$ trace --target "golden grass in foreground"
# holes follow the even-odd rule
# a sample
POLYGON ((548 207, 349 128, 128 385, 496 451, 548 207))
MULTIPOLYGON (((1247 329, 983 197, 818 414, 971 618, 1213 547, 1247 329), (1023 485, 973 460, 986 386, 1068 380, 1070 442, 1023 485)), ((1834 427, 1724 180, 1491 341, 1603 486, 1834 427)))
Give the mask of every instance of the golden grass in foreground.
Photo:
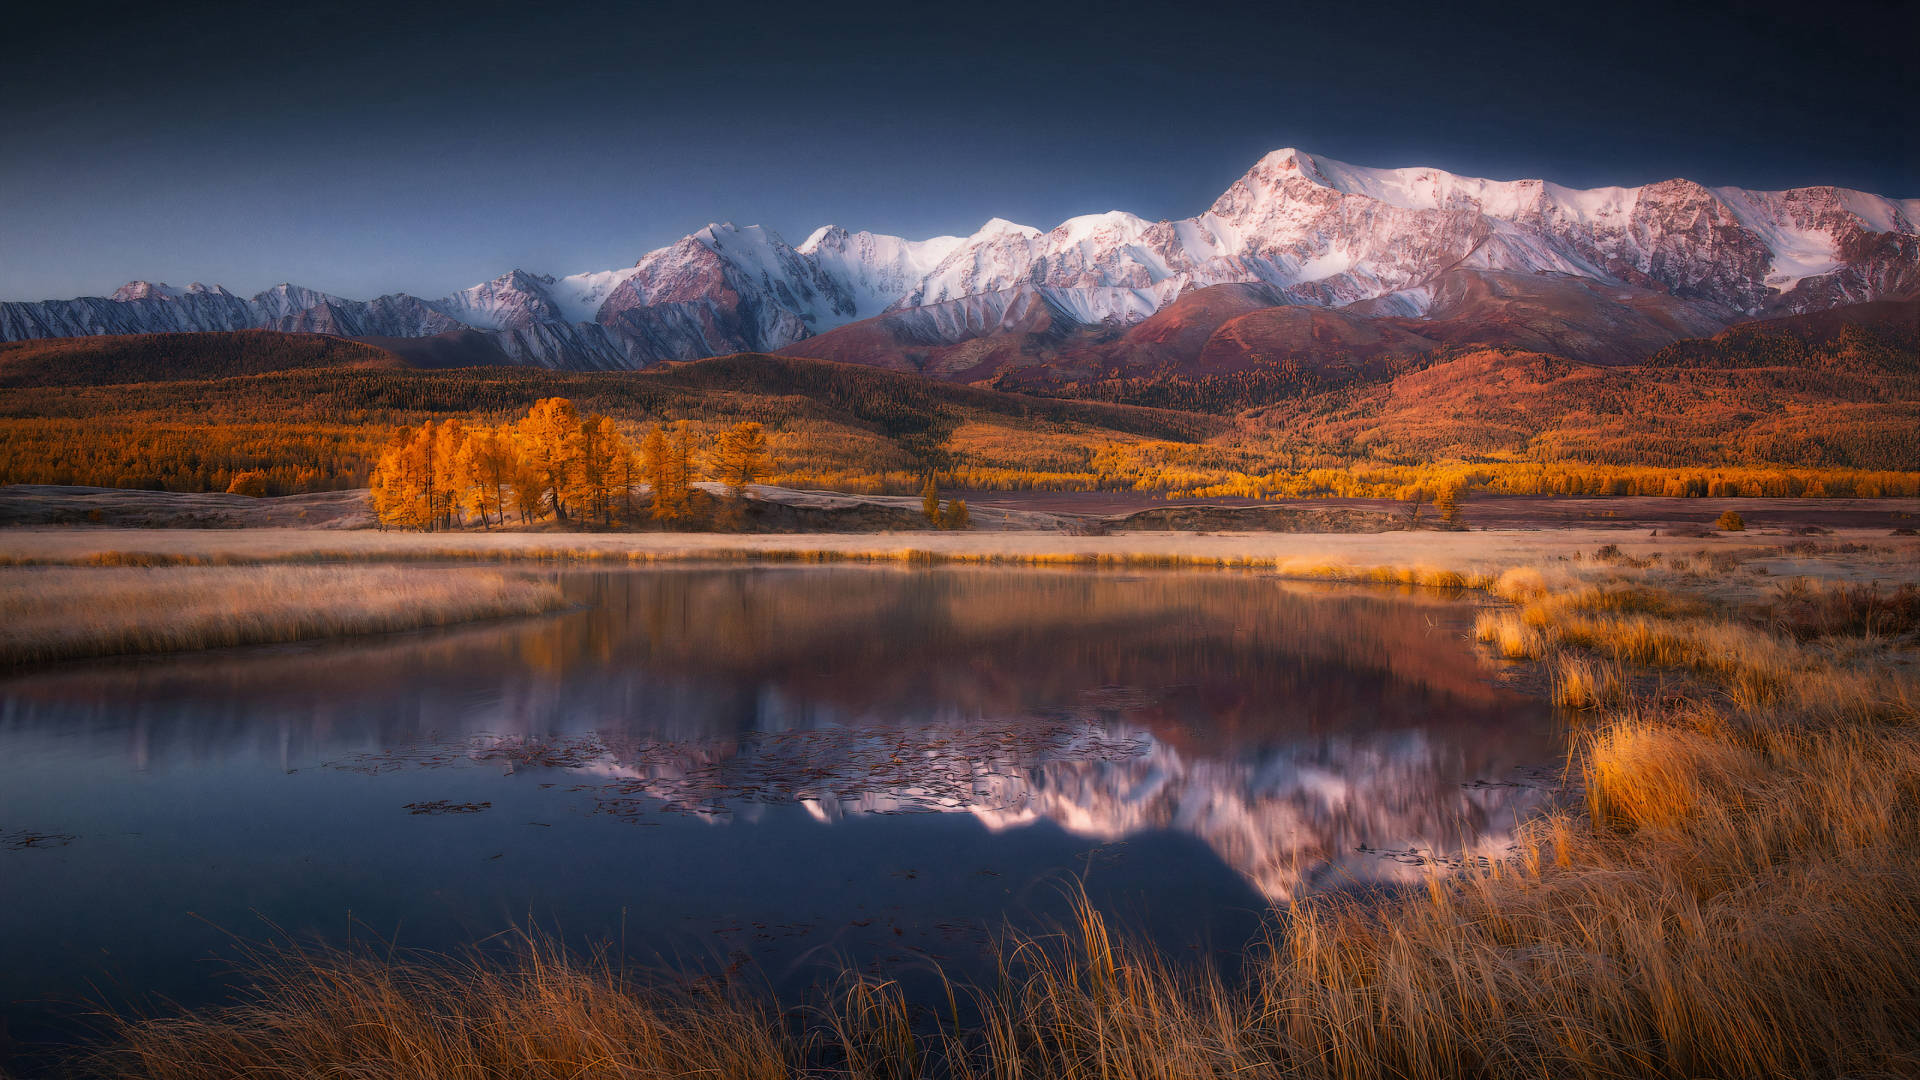
POLYGON ((364 566, 179 566, 164 568, 0 569, 0 664, 23 664, 90 656, 164 652, 409 630, 500 616, 530 614, 557 609, 564 603, 556 586, 513 573, 469 568, 441 569, 364 566))
POLYGON ((225 1010, 124 1023, 96 1072, 121 1079, 217 1076, 494 1077, 819 1076, 1106 1080, 1266 1076, 1358 1080, 1537 1077, 1618 1078, 1913 1076, 1920 1072, 1920 695, 1898 662, 1910 644, 1873 636, 1778 634, 1743 617, 1726 583, 1643 567, 1525 569, 1499 576, 1492 589, 1521 605, 1503 613, 1552 664, 1590 665, 1602 705, 1586 717, 1577 764, 1584 798, 1530 823, 1510 859, 1434 877, 1423 891, 1369 900, 1323 896, 1296 906, 1234 984, 1113 936, 1090 910, 1058 940, 1011 940, 1003 947, 1000 979, 974 993, 976 1020, 957 1030, 908 1010, 895 986, 851 978, 806 1021, 748 1001, 657 996, 625 987, 604 968, 536 947, 516 962, 445 967, 368 962, 334 953, 269 963, 252 998, 225 1010), (1657 698, 1633 698, 1626 683, 1635 670, 1662 680, 1657 698))
POLYGON ((545 942, 531 941, 514 962, 407 963, 347 950, 256 954, 256 977, 244 1001, 210 1015, 121 1022, 123 1045, 98 1056, 87 1071, 95 1075, 195 1080, 241 1076, 297 1078, 328 1076, 429 1080, 465 1077, 659 1077, 770 1078, 790 1075, 796 1044, 764 1006, 746 999, 636 988, 605 963, 579 960, 545 942))

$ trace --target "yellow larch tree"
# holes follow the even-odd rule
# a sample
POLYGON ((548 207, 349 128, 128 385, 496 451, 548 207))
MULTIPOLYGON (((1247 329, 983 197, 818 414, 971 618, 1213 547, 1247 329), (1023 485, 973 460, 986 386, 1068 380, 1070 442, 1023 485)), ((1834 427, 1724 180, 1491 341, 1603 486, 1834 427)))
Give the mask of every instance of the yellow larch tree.
POLYGON ((612 507, 618 485, 621 456, 631 456, 626 442, 611 419, 596 412, 582 419, 571 435, 572 465, 568 478, 567 499, 585 517, 598 517, 603 524, 610 524, 612 507))
POLYGON ((516 465, 512 437, 498 428, 484 427, 471 430, 461 455, 460 470, 467 496, 466 511, 478 517, 483 525, 490 528, 495 518, 503 525, 516 465))
POLYGON ((397 430, 384 449, 371 475, 371 500, 378 519, 383 526, 423 530, 432 528, 434 520, 432 500, 431 433, 427 427, 397 430))
POLYGON ((716 452, 717 477, 727 488, 729 494, 736 499, 744 498, 748 486, 762 479, 771 469, 765 433, 761 423, 748 421, 736 425, 722 434, 717 441, 716 452))
POLYGON ((519 455, 528 467, 529 475, 538 488, 537 499, 546 503, 561 523, 570 520, 566 501, 577 463, 577 448, 580 420, 574 404, 568 399, 555 397, 538 400, 515 428, 519 455))
POLYGON ((649 430, 643 439, 640 454, 643 470, 652 495, 651 516, 658 521, 672 521, 683 511, 682 500, 677 499, 673 481, 672 451, 664 426, 656 425, 649 430))
POLYGON ((467 484, 460 466, 468 433, 462 420, 454 417, 427 426, 433 430, 429 438, 432 475, 432 495, 430 500, 437 527, 449 529, 455 527, 463 510, 467 484))

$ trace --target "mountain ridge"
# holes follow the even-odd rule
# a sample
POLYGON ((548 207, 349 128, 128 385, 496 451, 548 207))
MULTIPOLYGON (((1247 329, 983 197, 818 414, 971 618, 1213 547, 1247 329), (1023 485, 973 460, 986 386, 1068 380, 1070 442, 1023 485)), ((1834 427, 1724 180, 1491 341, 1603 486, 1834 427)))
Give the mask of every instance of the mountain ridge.
MULTIPOLYGON (((1670 324, 1668 342, 1747 320, 1920 295, 1920 199, 1898 200, 1826 185, 1766 193, 1673 179, 1635 187, 1572 189, 1541 179, 1486 180, 1430 168, 1370 169, 1288 148, 1268 153, 1196 217, 1154 223, 1121 210, 1073 217, 1047 231, 995 218, 968 236, 915 240, 824 225, 794 248, 770 228, 713 223, 622 268, 556 277, 518 269, 436 300, 395 293, 361 302, 285 283, 245 298, 218 286, 130 282, 108 297, 0 304, 0 340, 134 333, 263 329, 397 339, 479 332, 512 362, 578 370, 638 368, 669 360, 790 348, 821 356, 820 341, 850 326, 904 316, 949 347, 1006 333, 1006 311, 1043 312, 1049 333, 1110 332, 1138 325, 1183 297, 1222 284, 1249 288, 1272 304, 1335 310, 1375 319, 1443 320, 1469 274, 1573 279, 1621 291, 1624 308, 1594 321, 1670 324), (1635 322, 1632 307, 1664 311, 1635 322)), ((1576 355, 1595 334, 1535 324, 1523 344, 1569 340, 1576 355)), ((980 363, 958 363, 948 377, 992 377, 980 363)))

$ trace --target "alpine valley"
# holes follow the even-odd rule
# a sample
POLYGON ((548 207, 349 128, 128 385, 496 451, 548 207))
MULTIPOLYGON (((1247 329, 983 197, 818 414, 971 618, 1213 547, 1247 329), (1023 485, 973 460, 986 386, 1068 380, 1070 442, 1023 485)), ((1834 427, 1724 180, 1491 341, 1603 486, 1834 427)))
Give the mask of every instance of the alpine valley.
MULTIPOLYGON (((995 218, 970 236, 916 240, 823 226, 795 247, 763 227, 712 224, 626 268, 555 277, 518 270, 438 300, 399 294, 354 301, 285 283, 247 298, 217 286, 131 282, 109 297, 0 304, 0 340, 254 328, 364 339, 422 366, 527 365, 570 370, 616 370, 739 352, 772 352, 861 363, 955 380, 1034 390, 1133 376, 1228 374, 1267 364, 1389 364, 1449 347, 1506 345, 1598 364, 1631 364, 1680 339, 1709 337, 1741 321, 1813 314, 1870 302, 1920 300, 1920 203, 1827 186, 1766 193, 1672 179, 1635 188, 1571 189, 1541 180, 1491 181, 1426 168, 1366 169, 1284 148, 1267 155, 1197 217, 1154 223, 1121 211, 1073 218, 1046 231, 995 218)), ((1909 304, 1875 304, 1866 311, 1911 313, 1909 304)))

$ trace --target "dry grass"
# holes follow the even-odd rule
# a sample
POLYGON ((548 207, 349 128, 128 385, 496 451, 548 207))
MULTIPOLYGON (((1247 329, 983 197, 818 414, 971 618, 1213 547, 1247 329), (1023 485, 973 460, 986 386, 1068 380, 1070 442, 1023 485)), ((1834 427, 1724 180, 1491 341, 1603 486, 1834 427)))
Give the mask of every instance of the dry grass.
POLYGON ((1625 679, 1620 665, 1581 657, 1563 656, 1557 659, 1554 675, 1554 699, 1556 704, 1568 709, 1589 709, 1618 703, 1626 696, 1625 679))
POLYGON ((528 939, 522 952, 506 963, 476 955, 457 962, 412 962, 346 950, 280 950, 253 955, 251 984, 241 1000, 209 1014, 114 1020, 118 1041, 85 1063, 90 1075, 158 1080, 206 1080, 211 1077, 296 1078, 346 1076, 385 1080, 450 1080, 457 1077, 712 1077, 718 1080, 761 1080, 793 1075, 799 1047, 765 1005, 743 997, 637 987, 604 961, 574 957, 542 940, 528 939))
POLYGON ((1879 583, 1826 582, 1797 576, 1779 585, 1772 596, 1748 606, 1747 614, 1758 623, 1804 641, 1840 635, 1908 635, 1920 630, 1920 586, 1910 581, 1885 590, 1879 583))
POLYGON ((1504 659, 1513 660, 1534 659, 1540 657, 1547 646, 1545 638, 1535 629, 1526 625, 1517 615, 1507 612, 1481 612, 1476 618, 1474 636, 1480 642, 1493 645, 1498 655, 1504 659))
POLYGON ((895 985, 851 977, 803 1023, 740 999, 664 995, 615 983, 602 967, 536 949, 516 964, 418 968, 335 959, 268 966, 254 995, 226 1011, 125 1023, 98 1072, 122 1079, 196 1076, 521 1077, 789 1076, 1130 1080, 1262 1076, 1362 1080, 1907 1076, 1920 1074, 1920 698, 1898 645, 1881 636, 1836 634, 1809 641, 1749 624, 1740 611, 1747 599, 1725 583, 1679 576, 1646 562, 1474 575, 1520 606, 1488 613, 1478 631, 1506 651, 1543 658, 1592 710, 1582 724, 1573 800, 1528 825, 1510 858, 1435 875, 1424 890, 1381 898, 1319 897, 1291 909, 1234 984, 1112 935, 1091 909, 1059 937, 1008 940, 997 981, 972 993, 975 1021, 961 1027, 914 1014, 895 985), (1633 696, 1633 675, 1661 672, 1658 698, 1633 696))
POLYGON ((533 614, 562 607, 563 600, 554 585, 505 572, 469 568, 441 569, 361 566, 233 566, 213 567, 49 569, 16 568, 0 570, 0 664, 16 665, 91 656, 165 652, 410 630, 502 616, 533 614))
MULTIPOLYGON (((724 557, 754 558, 899 559, 909 552, 925 552, 927 558, 1017 562, 1037 558, 1091 562, 1157 558, 1270 566, 1425 567, 1438 574, 1453 570, 1470 579, 1496 575, 1516 565, 1545 585, 1593 567, 1571 563, 1573 557, 1610 541, 1635 560, 1694 553, 1700 541, 1669 537, 1622 539, 1618 529, 1525 530, 1356 534, 1267 533, 1244 534, 1130 533, 1107 536, 1077 536, 1040 532, 930 532, 890 534, 772 534, 738 535, 658 533, 598 534, 486 533, 429 534, 315 529, 92 529, 20 528, 0 530, 0 563, 77 565, 96 560, 204 565, 330 561, 393 562, 421 560, 534 561, 585 560, 627 562, 724 557)), ((1920 549, 1920 539, 1886 541, 1910 560, 1920 549)))

